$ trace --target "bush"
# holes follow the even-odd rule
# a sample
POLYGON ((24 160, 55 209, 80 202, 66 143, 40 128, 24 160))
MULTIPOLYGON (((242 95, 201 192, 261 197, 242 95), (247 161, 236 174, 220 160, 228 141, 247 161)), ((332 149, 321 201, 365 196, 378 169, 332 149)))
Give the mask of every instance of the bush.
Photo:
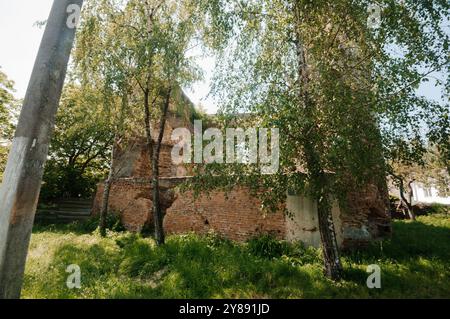
POLYGON ((233 247, 234 245, 232 241, 214 232, 209 232, 205 237, 206 242, 208 247, 214 249, 224 247, 233 247))
POLYGON ((270 235, 260 235, 262 236, 255 237, 251 239, 247 242, 247 246, 248 250, 252 255, 260 257, 269 259, 278 258, 284 255, 290 255, 290 249, 289 244, 283 241, 280 241, 270 235))
POLYGON ((444 205, 440 204, 432 204, 429 210, 429 213, 432 214, 448 214, 449 212, 449 206, 444 205))
MULTIPOLYGON (((71 227, 79 231, 89 233, 96 231, 98 229, 100 222, 100 216, 96 216, 84 221, 72 223, 71 227)), ((108 213, 106 220, 106 228, 114 232, 122 232, 126 231, 126 230, 122 223, 119 215, 114 213, 108 213)))
POLYGON ((43 183, 40 195, 40 202, 47 202, 61 198, 90 198, 95 193, 98 183, 103 175, 103 171, 96 174, 91 174, 88 172, 84 172, 80 167, 66 167, 64 164, 51 159, 47 163, 43 178, 43 183))

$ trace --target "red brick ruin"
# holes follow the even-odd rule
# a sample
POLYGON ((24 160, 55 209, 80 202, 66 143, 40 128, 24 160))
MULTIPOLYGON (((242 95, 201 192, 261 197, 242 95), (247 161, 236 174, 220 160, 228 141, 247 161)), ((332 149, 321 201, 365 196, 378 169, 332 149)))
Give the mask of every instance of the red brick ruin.
MULTIPOLYGON (((181 127, 192 129, 192 124, 182 119, 190 116, 178 116, 176 111, 172 110, 166 125, 161 153, 160 168, 163 207, 166 211, 164 226, 167 234, 180 234, 192 232, 203 234, 212 231, 231 240, 243 241, 261 234, 271 234, 277 238, 292 241, 300 240, 307 245, 320 246, 320 236, 318 228, 316 204, 306 197, 299 194, 286 194, 286 207, 290 214, 280 211, 273 213, 262 213, 260 200, 251 196, 249 191, 237 185, 230 193, 215 191, 195 198, 192 192, 182 192, 176 187, 187 178, 189 169, 182 165, 173 165, 171 157, 171 152, 174 142, 169 139, 174 128, 181 127)), ((109 203, 109 209, 111 213, 119 214, 124 225, 128 230, 138 232, 148 225, 152 225, 151 203, 151 171, 144 137, 138 137, 131 140, 116 152, 115 169, 119 171, 112 186, 109 203)), ((371 184, 367 188, 349 196, 349 205, 342 211, 336 203, 333 208, 333 213, 338 241, 341 248, 349 248, 366 244, 370 241, 389 236, 391 231, 387 196, 386 192, 371 184)), ((103 194, 103 183, 99 183, 93 209, 94 214, 98 214, 103 194)))

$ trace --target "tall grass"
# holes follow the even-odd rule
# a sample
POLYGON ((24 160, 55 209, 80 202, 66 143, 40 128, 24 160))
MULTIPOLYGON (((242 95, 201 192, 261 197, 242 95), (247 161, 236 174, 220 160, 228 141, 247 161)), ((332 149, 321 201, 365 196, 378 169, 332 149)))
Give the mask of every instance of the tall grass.
POLYGON ((81 225, 36 227, 33 233, 24 284, 23 297, 28 298, 382 298, 437 298, 450 297, 450 221, 446 215, 420 216, 417 222, 395 221, 393 239, 375 244, 367 250, 345 254, 342 259, 345 269, 344 280, 336 284, 323 276, 320 250, 304 247, 300 244, 289 244, 266 237, 256 238, 244 244, 235 243, 221 238, 213 234, 198 236, 193 234, 169 237, 166 246, 156 247, 152 239, 125 232, 110 232, 107 238, 101 238, 97 232, 90 233, 81 225), (66 267, 75 263, 81 267, 82 289, 69 289, 66 285, 66 267), (369 289, 366 285, 368 264, 378 264, 382 270, 382 289, 369 289))

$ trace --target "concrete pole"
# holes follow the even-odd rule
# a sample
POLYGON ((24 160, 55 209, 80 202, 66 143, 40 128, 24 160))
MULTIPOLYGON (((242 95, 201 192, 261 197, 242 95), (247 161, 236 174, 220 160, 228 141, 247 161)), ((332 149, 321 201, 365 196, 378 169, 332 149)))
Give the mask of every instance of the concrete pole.
POLYGON ((75 36, 75 30, 83 0, 54 0, 27 90, 15 135, 9 155, 3 181, 0 190, 0 299, 16 299, 20 297, 26 258, 40 190, 44 168, 48 153, 49 144, 54 127, 55 116, 58 106, 64 82, 68 63, 75 36))

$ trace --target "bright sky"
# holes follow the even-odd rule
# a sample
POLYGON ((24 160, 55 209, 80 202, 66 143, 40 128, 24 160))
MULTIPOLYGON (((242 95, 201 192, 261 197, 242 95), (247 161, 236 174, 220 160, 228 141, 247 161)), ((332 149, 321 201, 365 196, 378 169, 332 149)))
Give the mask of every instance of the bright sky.
MULTIPOLYGON (((9 78, 15 82, 16 94, 16 98, 23 98, 25 94, 28 83, 44 29, 34 26, 35 21, 47 20, 53 0, 0 0, 0 65, 9 78)), ((201 104, 208 113, 214 113, 217 109, 215 106, 212 98, 208 97, 210 80, 213 73, 214 65, 214 59, 201 57, 201 52, 194 52, 194 56, 198 56, 198 64, 205 70, 205 80, 194 85, 191 89, 187 89, 186 93, 196 105, 201 104)), ((434 87, 432 81, 421 86, 419 93, 436 100, 440 100, 440 90, 434 87)))
MULTIPOLYGON (((53 0, 0 0, 0 65, 2 69, 15 84, 16 91, 15 94, 17 98, 23 98, 27 89, 28 83, 44 30, 45 29, 34 26, 35 22, 42 21, 47 19, 53 2, 53 0)), ((204 69, 205 77, 204 81, 196 83, 191 88, 187 88, 185 92, 196 105, 201 104, 208 113, 215 113, 217 109, 214 104, 211 98, 208 98, 210 80, 214 69, 214 58, 201 57, 201 52, 191 52, 192 55, 197 58, 198 64, 204 69)))

